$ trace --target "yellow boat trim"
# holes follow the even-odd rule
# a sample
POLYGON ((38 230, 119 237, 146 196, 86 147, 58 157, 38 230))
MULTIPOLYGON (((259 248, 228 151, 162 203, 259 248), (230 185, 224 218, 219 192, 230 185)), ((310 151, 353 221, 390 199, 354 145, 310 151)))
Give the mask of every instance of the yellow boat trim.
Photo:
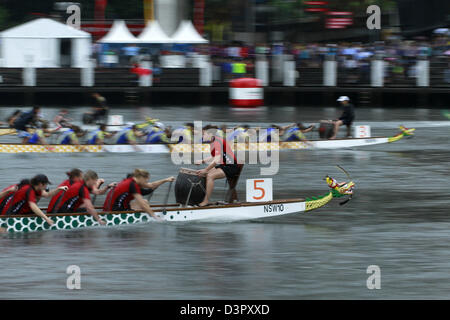
POLYGON ((52 152, 63 153, 88 152, 102 152, 102 146, 98 145, 87 145, 79 147, 74 145, 54 145, 50 146, 27 144, 29 145, 7 144, 0 144, 0 152, 7 153, 22 153, 26 152, 35 153, 48 153, 52 152))
POLYGON ((321 207, 325 205, 333 199, 333 195, 331 191, 326 195, 326 196, 320 199, 314 200, 310 200, 306 201, 305 209, 305 213, 307 211, 310 211, 321 207))

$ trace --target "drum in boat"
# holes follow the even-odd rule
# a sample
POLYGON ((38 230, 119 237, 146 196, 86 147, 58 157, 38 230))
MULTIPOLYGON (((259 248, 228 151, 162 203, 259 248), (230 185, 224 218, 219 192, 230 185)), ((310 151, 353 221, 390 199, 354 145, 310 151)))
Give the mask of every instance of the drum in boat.
POLYGON ((204 177, 197 175, 196 170, 181 168, 177 177, 175 184, 175 196, 177 203, 184 205, 186 204, 191 205, 196 205, 203 201, 205 196, 206 184, 206 177, 204 177))
POLYGON ((332 121, 326 121, 322 120, 321 122, 320 120, 320 125, 318 130, 319 132, 319 137, 322 139, 328 139, 333 136, 334 130, 334 122, 332 121))

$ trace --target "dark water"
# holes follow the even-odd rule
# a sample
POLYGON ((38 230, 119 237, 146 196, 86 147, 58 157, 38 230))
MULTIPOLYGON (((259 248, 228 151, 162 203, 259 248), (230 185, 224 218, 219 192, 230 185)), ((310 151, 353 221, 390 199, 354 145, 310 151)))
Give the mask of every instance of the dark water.
MULTIPOLYGON (((49 299, 409 299, 450 299, 450 184, 449 179, 450 145, 449 141, 450 125, 438 110, 363 109, 357 111, 358 123, 371 125, 373 135, 393 135, 399 124, 417 128, 415 137, 392 144, 349 150, 319 151, 292 151, 280 153, 280 170, 273 178, 275 199, 322 194, 327 188, 322 179, 327 173, 343 181, 346 177, 334 167, 338 163, 350 172, 357 185, 354 199, 342 207, 337 201, 311 213, 285 217, 269 222, 247 222, 227 224, 197 223, 179 225, 160 223, 142 225, 10 235, 0 236, 0 298, 49 299), (70 264, 81 267, 81 290, 68 290, 66 269, 70 264), (378 265, 381 270, 381 290, 369 290, 366 286, 368 265, 378 265)), ((177 174, 179 166, 173 165, 169 154, 25 154, 20 155, 0 154, 0 178, 2 187, 43 171, 56 184, 64 179, 63 172, 72 167, 95 170, 108 182, 122 179, 126 173, 137 167, 149 168, 153 180, 177 174)), ((149 114, 170 124, 202 119, 222 123, 286 123, 296 120, 312 122, 322 118, 334 118, 338 113, 336 109, 270 108, 251 113, 231 111, 227 108, 200 107, 196 108, 162 108, 116 109, 114 113, 124 114, 126 120, 133 121, 149 114)), ((246 166, 238 186, 240 198, 245 198, 245 179, 259 177, 259 165, 246 166)), ((163 202, 169 186, 163 184, 152 198, 152 202, 163 202)), ((218 182, 214 197, 219 200, 224 194, 224 183, 218 182)), ((0 113, 2 118, 13 109, 2 109, 0 113)), ((44 113, 50 117, 56 110, 44 109, 44 113)), ((84 109, 80 108, 73 112, 76 119, 84 109)), ((96 205, 103 204, 103 198, 98 196, 96 205)))

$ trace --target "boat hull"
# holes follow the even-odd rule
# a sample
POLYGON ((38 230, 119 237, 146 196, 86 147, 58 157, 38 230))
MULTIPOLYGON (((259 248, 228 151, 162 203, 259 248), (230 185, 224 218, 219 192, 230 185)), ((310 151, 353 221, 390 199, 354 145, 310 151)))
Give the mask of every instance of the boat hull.
MULTIPOLYGON (((305 212, 320 208, 332 200, 337 195, 331 191, 320 197, 315 198, 284 200, 256 203, 246 203, 210 206, 201 208, 195 207, 174 207, 171 204, 169 209, 158 208, 154 208, 154 212, 167 223, 192 222, 205 222, 218 223, 265 219, 274 218, 282 216, 305 212)), ((72 214, 48 214, 48 217, 56 223, 51 226, 41 218, 33 215, 25 216, 0 216, 0 228, 7 232, 31 232, 49 230, 65 230, 76 229, 99 226, 99 223, 90 215, 86 213, 76 213, 72 214)), ((106 226, 115 226, 133 224, 140 224, 155 221, 149 214, 142 212, 129 211, 125 212, 113 212, 99 213, 99 216, 106 222, 106 226)))

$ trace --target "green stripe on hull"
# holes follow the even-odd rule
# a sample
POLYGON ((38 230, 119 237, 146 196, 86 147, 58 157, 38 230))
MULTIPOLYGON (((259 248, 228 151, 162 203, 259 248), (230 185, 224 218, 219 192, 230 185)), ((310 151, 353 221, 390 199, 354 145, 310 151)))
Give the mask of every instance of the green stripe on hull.
MULTIPOLYGON (((74 215, 72 216, 54 216, 50 218, 56 223, 52 227, 40 217, 0 217, 0 227, 4 228, 9 232, 30 232, 48 230, 65 230, 76 229, 93 226, 99 226, 98 222, 94 220, 92 216, 88 215, 74 215)), ((121 214, 101 214, 100 217, 105 221, 107 226, 113 226, 118 225, 144 223, 150 221, 152 218, 146 213, 123 213, 121 214)))

